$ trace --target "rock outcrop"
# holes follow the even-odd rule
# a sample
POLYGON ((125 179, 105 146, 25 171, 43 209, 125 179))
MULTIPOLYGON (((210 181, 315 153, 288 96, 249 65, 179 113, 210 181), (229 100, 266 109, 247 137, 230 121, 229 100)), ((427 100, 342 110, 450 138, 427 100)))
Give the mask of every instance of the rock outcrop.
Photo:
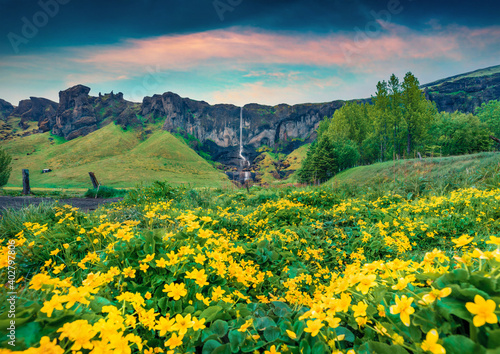
POLYGON ((14 110, 14 106, 8 102, 4 100, 0 99, 0 118, 1 120, 5 120, 14 110))
POLYGON ((500 98, 500 73, 495 73, 487 75, 477 76, 472 73, 466 74, 441 80, 428 84, 422 86, 428 99, 436 103, 436 107, 440 111, 452 112, 457 111, 468 113, 474 113, 475 109, 483 103, 500 98))
POLYGON ((49 131, 51 126, 55 123, 55 116, 58 106, 56 102, 44 98, 34 97, 30 97, 30 99, 20 101, 18 106, 11 112, 11 116, 22 118, 18 125, 24 129, 28 128, 28 122, 38 122, 38 127, 41 132, 49 131))
POLYGON ((86 135, 97 129, 97 120, 95 111, 93 106, 89 101, 89 96, 90 88, 82 85, 78 85, 63 91, 59 91, 59 105, 56 116, 56 122, 51 131, 56 135, 63 136, 65 139, 70 140, 80 136, 86 135))

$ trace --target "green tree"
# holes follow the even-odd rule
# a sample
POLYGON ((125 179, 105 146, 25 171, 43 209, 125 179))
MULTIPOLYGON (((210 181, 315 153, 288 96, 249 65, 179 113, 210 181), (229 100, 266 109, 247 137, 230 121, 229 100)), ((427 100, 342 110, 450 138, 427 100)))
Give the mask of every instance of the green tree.
POLYGON ((10 155, 1 147, 0 148, 0 187, 2 187, 7 184, 12 169, 10 165, 12 159, 10 155))
POLYGON ((405 76, 402 86, 402 101, 403 105, 402 110, 406 131, 406 152, 409 157, 416 143, 422 140, 427 132, 436 112, 433 104, 425 98, 424 93, 420 90, 418 79, 409 71, 405 76))
POLYGON ((471 114, 467 114, 458 112, 451 113, 441 112, 436 118, 429 130, 429 137, 427 144, 431 146, 439 146, 441 154, 446 155, 455 155, 475 153, 485 151, 489 151, 492 141, 489 137, 490 131, 485 123, 481 122, 478 117, 471 114))
POLYGON ((475 112, 481 122, 485 123, 488 127, 491 132, 495 137, 500 139, 500 101, 494 100, 487 103, 483 103, 480 107, 477 108, 475 112))

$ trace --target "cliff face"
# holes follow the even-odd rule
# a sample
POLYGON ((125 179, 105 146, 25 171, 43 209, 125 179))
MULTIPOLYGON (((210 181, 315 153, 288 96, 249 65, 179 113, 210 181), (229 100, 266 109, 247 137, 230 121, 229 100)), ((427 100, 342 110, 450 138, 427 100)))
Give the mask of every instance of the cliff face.
POLYGON ((475 109, 483 103, 500 98, 500 73, 490 75, 480 76, 459 77, 442 80, 422 86, 428 99, 435 102, 438 110, 449 112, 459 111, 467 113, 474 113, 475 109))
POLYGON ((142 103, 141 114, 147 121, 153 122, 160 118, 164 120, 163 129, 172 132, 184 132, 199 140, 202 145, 202 149, 209 153, 214 160, 230 165, 237 165, 242 162, 239 156, 240 132, 240 114, 242 114, 242 131, 243 155, 249 159, 255 155, 255 150, 263 144, 273 148, 278 144, 285 147, 299 141, 299 146, 308 139, 324 117, 333 115, 334 111, 343 105, 343 101, 337 101, 321 104, 302 104, 291 106, 284 104, 276 106, 267 106, 255 104, 247 104, 242 108, 232 105, 224 104, 210 105, 203 101, 197 101, 186 98, 182 98, 176 94, 169 92, 162 94, 151 97, 145 97, 142 103))

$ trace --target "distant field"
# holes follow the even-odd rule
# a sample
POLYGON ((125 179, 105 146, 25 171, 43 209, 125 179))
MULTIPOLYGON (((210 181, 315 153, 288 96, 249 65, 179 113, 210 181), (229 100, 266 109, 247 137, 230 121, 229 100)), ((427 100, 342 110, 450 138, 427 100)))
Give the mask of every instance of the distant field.
POLYGON ((32 135, 7 141, 1 145, 13 156, 12 166, 13 171, 6 187, 20 187, 22 183, 21 169, 30 169, 30 180, 32 188, 92 188, 87 172, 94 172, 102 185, 122 188, 135 186, 141 183, 150 183, 156 180, 167 181, 174 185, 187 184, 194 186, 218 187, 229 183, 225 174, 217 170, 184 143, 169 133, 159 129, 142 141, 136 132, 123 130, 114 124, 110 124, 93 133, 67 142, 48 133, 32 135), (41 174, 42 169, 51 168, 53 172, 41 174))

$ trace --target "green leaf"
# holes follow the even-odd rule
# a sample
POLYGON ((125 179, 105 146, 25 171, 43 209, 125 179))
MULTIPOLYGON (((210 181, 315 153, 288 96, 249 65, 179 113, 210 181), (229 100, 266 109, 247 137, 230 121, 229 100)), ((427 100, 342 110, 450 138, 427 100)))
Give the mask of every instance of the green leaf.
POLYGON ((357 352, 359 354, 408 354, 408 352, 402 347, 398 345, 389 345, 384 343, 369 341, 360 346, 357 352))
POLYGON ((255 328, 260 331, 261 331, 268 327, 275 326, 277 326, 276 325, 275 321, 271 319, 272 318, 265 316, 267 317, 257 318, 257 320, 255 322, 255 328))
POLYGON ((337 336, 343 335, 345 336, 343 340, 346 341, 350 342, 354 342, 355 338, 355 336, 351 331, 344 327, 338 327, 334 329, 334 330, 337 336))
POLYGON ((279 301, 272 301, 272 303, 275 307, 273 311, 278 317, 284 317, 289 314, 290 314, 292 310, 291 309, 286 303, 279 301))
POLYGON ((232 353, 230 344, 225 344, 215 348, 212 352, 212 354, 230 354, 232 353))
POLYGON ((275 326, 273 326, 265 328, 264 333, 264 337, 268 342, 272 342, 279 338, 281 334, 281 332, 279 328, 275 326))
POLYGON ((200 319, 204 318, 206 321, 208 323, 214 320, 218 314, 222 309, 222 307, 218 306, 211 306, 206 309, 200 314, 199 319, 200 319))
POLYGON ((468 280, 469 276, 468 272, 466 270, 462 269, 456 269, 451 272, 445 274, 437 279, 436 279, 435 283, 437 287, 441 289, 450 285, 451 284, 459 284, 460 282, 464 282, 468 280))
POLYGON ((221 343, 215 340, 211 339, 204 344, 202 351, 202 354, 210 354, 214 352, 214 350, 222 345, 221 343))
POLYGON ((458 335, 453 335, 446 337, 443 341, 443 346, 446 350, 446 354, 480 354, 485 353, 485 348, 484 348, 470 339, 464 336, 458 335))
POLYGON ((315 354, 330 353, 331 351, 328 347, 324 342, 318 341, 313 347, 312 349, 312 353, 315 354))
POLYGON ((450 297, 446 297, 436 302, 436 307, 439 313, 444 316, 447 320, 451 320, 450 315, 454 315, 464 320, 471 321, 472 317, 465 307, 465 302, 463 301, 457 300, 450 297))
POLYGON ((497 330, 490 331, 488 334, 488 347, 493 349, 496 348, 500 348, 500 329, 495 329, 497 330))
POLYGON ((240 332, 236 330, 231 330, 228 335, 231 347, 233 353, 237 353, 239 350, 240 346, 243 342, 245 338, 243 334, 240 332))
POLYGON ((304 339, 300 341, 299 349, 301 354, 311 354, 311 349, 309 344, 307 340, 308 339, 304 339))
POLYGON ((97 296, 96 295, 92 301, 91 300, 89 305, 92 310, 97 313, 98 313, 102 312, 102 308, 105 306, 109 306, 112 305, 111 301, 103 297, 97 296))
POLYGON ((16 337, 24 341, 26 348, 30 348, 40 341, 42 334, 40 333, 41 327, 38 322, 32 322, 16 330, 16 337))
POLYGON ((210 330, 220 338, 224 337, 228 331, 228 323, 225 321, 221 320, 217 320, 210 326, 210 330))

